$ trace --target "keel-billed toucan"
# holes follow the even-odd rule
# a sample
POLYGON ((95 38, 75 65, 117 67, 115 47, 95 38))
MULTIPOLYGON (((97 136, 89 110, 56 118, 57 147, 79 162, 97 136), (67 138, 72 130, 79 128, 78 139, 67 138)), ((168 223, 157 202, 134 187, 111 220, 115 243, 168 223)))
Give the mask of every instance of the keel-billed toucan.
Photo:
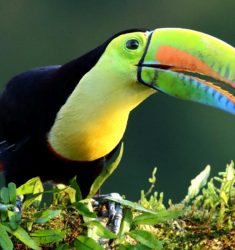
POLYGON ((1 94, 0 101, 0 158, 7 182, 12 181, 19 185, 32 177, 39 176, 44 180, 52 180, 65 183, 76 175, 83 194, 87 194, 90 186, 94 179, 100 172, 106 160, 111 156, 121 141, 126 128, 129 112, 149 96, 160 91, 173 96, 206 104, 235 113, 235 97, 221 87, 235 85, 235 50, 227 44, 215 38, 199 32, 183 29, 168 28, 150 31, 146 30, 129 30, 116 34, 100 46, 84 55, 61 66, 49 66, 33 69, 18 75, 11 79, 1 94))

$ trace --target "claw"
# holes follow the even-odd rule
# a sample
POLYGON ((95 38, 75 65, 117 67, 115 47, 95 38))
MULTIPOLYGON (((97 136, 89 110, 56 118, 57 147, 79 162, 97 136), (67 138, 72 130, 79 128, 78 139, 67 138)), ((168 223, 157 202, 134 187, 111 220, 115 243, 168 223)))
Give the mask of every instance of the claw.
POLYGON ((22 208, 23 200, 24 197, 21 195, 19 196, 17 196, 16 199, 16 205, 13 209, 14 212, 21 212, 22 208))
POLYGON ((114 217, 112 221, 111 222, 112 226, 111 230, 116 234, 118 234, 120 229, 122 218, 123 213, 122 212, 122 206, 120 204, 116 204, 116 212, 114 217))
POLYGON ((120 200, 123 198, 117 193, 110 193, 112 194, 99 195, 94 197, 94 198, 98 204, 107 204, 108 208, 108 217, 109 219, 107 225, 110 229, 110 230, 116 234, 119 232, 122 219, 122 207, 119 203, 111 201, 108 200, 109 197, 112 197, 116 199, 120 200))

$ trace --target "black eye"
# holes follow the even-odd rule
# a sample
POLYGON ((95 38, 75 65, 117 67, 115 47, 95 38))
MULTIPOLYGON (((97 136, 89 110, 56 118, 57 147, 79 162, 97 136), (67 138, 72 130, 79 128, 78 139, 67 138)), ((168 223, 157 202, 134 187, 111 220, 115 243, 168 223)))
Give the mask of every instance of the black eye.
POLYGON ((132 50, 136 50, 139 46, 139 41, 135 39, 131 39, 127 41, 126 44, 126 48, 132 50))

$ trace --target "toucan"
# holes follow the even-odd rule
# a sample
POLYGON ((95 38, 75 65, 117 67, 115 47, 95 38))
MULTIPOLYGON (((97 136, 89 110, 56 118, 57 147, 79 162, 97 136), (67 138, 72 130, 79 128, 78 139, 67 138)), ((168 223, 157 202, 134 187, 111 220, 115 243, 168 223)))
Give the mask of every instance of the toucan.
POLYGON ((194 101, 216 107, 235 114, 235 98, 226 88, 235 86, 235 49, 222 41, 206 34, 191 30, 176 28, 162 28, 154 30, 136 29, 124 31, 114 35, 101 45, 87 53, 63 65, 50 66, 35 68, 15 76, 7 84, 0 96, 0 160, 7 182, 11 181, 19 185, 33 177, 40 176, 43 181, 52 180, 66 184, 75 175, 84 196, 89 192, 89 188, 96 177, 102 170, 106 162, 114 154, 121 142, 126 128, 130 112, 151 95, 161 92, 182 99, 194 101))

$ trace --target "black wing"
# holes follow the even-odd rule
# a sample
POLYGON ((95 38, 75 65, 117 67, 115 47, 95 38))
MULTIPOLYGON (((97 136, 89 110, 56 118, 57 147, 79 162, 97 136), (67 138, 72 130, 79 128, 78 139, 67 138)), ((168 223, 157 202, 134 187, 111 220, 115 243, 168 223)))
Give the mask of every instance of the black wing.
POLYGON ((50 67, 45 67, 33 69, 18 75, 11 79, 2 93, 0 97, 0 137, 2 141, 6 140, 10 144, 19 144, 22 140, 25 141, 27 137, 45 134, 48 130, 54 119, 56 114, 55 105, 53 102, 53 97, 57 95, 52 87, 53 79, 60 66, 48 66, 50 67))

